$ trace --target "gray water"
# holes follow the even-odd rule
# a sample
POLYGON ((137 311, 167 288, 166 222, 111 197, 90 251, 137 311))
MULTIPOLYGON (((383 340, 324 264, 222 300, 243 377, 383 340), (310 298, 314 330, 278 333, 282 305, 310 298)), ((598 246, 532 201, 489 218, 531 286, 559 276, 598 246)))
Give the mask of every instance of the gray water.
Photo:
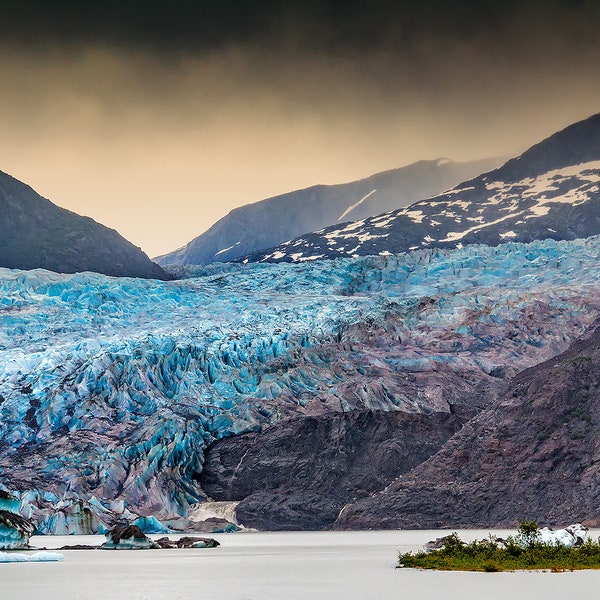
MULTIPOLYGON (((579 600, 600 598, 600 571, 584 571, 553 574, 540 572, 494 573, 433 572, 394 568, 398 551, 419 550, 426 541, 449 532, 437 531, 384 531, 380 532, 246 532, 234 534, 214 535, 222 544, 220 548, 196 550, 102 551, 64 551, 65 561, 56 563, 0 564, 0 600, 7 600, 214 600, 397 600, 404 598, 428 600, 510 599, 545 600, 575 597, 579 600)), ((100 543, 104 538, 94 536, 32 537, 32 545, 56 548, 65 544, 100 543)), ((462 539, 484 538, 488 530, 460 532, 462 539)))

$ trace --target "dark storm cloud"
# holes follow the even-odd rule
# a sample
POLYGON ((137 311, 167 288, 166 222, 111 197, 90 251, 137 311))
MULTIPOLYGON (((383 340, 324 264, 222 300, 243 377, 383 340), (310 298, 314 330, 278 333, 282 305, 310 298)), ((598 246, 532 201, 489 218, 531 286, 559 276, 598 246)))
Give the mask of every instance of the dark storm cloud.
POLYGON ((113 226, 153 255, 173 249, 200 233, 231 208, 310 184, 347 181, 420 159, 444 156, 461 160, 516 153, 563 126, 600 110, 599 33, 600 5, 599 1, 435 1, 403 2, 228 0, 205 2, 0 0, 0 136, 0 168, 26 181, 57 203, 113 226))
POLYGON ((512 30, 526 27, 522 32, 539 40, 549 29, 577 44, 586 29, 591 30, 600 11, 596 0, 546 0, 542 1, 512 0, 399 1, 319 0, 189 0, 161 1, 3 0, 0 28, 3 38, 29 45, 43 45, 49 43, 72 44, 96 42, 147 48, 166 53, 215 49, 231 43, 263 45, 270 48, 295 46, 306 51, 349 54, 384 48, 395 50, 409 48, 424 38, 445 43, 459 43, 490 36, 497 41, 512 30))

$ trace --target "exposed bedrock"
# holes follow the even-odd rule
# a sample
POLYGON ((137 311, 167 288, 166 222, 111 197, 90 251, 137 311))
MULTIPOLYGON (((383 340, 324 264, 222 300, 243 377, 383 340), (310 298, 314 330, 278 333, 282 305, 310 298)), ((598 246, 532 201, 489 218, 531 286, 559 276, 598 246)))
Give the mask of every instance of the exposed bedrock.
POLYGON ((519 519, 535 519, 541 524, 556 525, 578 521, 590 526, 600 526, 600 332, 596 331, 577 342, 565 353, 519 374, 502 398, 464 426, 436 455, 399 479, 379 494, 360 500, 344 511, 336 525, 341 528, 420 528, 494 526, 514 526, 519 519))
POLYGON ((459 418, 448 413, 418 414, 376 411, 357 411, 350 413, 339 413, 285 420, 261 432, 225 438, 214 443, 206 449, 204 469, 200 475, 200 482, 204 490, 216 500, 242 500, 236 510, 237 521, 248 527, 270 530, 327 529, 333 524, 344 505, 356 498, 362 498, 382 489, 402 473, 406 472, 436 452, 460 427, 459 418))

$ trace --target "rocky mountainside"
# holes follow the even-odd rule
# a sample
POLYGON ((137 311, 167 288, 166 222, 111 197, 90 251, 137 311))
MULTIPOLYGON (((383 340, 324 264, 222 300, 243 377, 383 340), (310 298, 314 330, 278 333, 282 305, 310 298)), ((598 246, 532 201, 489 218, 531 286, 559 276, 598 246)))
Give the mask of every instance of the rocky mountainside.
POLYGON ((92 220, 61 208, 41 196, 28 186, 0 171, 0 266, 23 270, 40 268, 63 273, 91 271, 108 275, 168 279, 166 273, 140 250, 116 232, 92 220))
POLYGON ((333 226, 291 240, 268 250, 253 253, 239 260, 246 262, 295 262, 326 258, 394 253, 429 247, 457 247, 474 243, 496 245, 508 241, 528 242, 539 239, 567 240, 600 234, 600 113, 583 121, 576 123, 553 135, 497 169, 461 183, 448 192, 415 203, 406 208, 345 224, 333 226))
POLYGON ((171 282, 111 278, 96 274, 61 275, 44 271, 0 271, 0 488, 20 493, 21 515, 36 520, 41 532, 86 532, 126 515, 155 516, 164 523, 178 522, 207 497, 202 475, 206 449, 218 487, 251 492, 238 508, 249 519, 263 510, 270 527, 327 526, 339 504, 392 483, 395 477, 437 450, 457 426, 470 420, 502 393, 509 380, 520 371, 564 351, 600 314, 600 237, 568 242, 507 243, 498 247, 472 246, 454 250, 427 249, 402 255, 292 264, 217 265, 195 278, 171 282), (231 458, 217 447, 219 439, 237 436, 252 440, 282 440, 280 455, 268 456, 258 448, 249 453, 237 480, 227 475, 240 449, 231 439, 231 458), (291 495, 291 489, 273 481, 262 495, 246 484, 266 458, 281 482, 288 465, 306 465, 289 476, 304 507, 286 506, 282 494, 291 495), (390 463, 371 478, 354 444, 370 445, 361 427, 389 450, 390 463), (328 490, 326 515, 318 516, 323 506, 309 482, 319 464, 340 490, 328 490), (323 442, 327 437, 339 448, 339 464, 351 469, 351 478, 335 470, 335 462, 323 442), (301 433, 309 442, 284 454, 301 433), (380 413, 409 413, 415 420, 380 413), (429 438, 416 442, 419 431, 429 438))
POLYGON ((348 413, 331 413, 321 416, 295 418, 275 424, 261 433, 252 433, 220 439, 207 448, 200 483, 209 496, 216 500, 242 501, 236 509, 236 518, 247 526, 264 530, 280 529, 301 530, 329 529, 333 526, 341 509, 350 502, 381 490, 398 476, 410 470, 434 454, 461 425, 460 420, 450 413, 413 414, 398 412, 356 410, 348 413))
POLYGON ((467 424, 434 456, 407 475, 401 476, 381 493, 357 502, 345 510, 338 521, 338 527, 357 528, 418 528, 496 526, 514 526, 516 519, 534 519, 543 524, 582 522, 589 526, 600 526, 600 468, 600 330, 597 324, 590 333, 561 355, 523 372, 514 379, 504 396, 467 424))
POLYGON ((156 258, 157 262, 164 266, 171 264, 186 265, 192 264, 203 265, 214 262, 227 262, 261 249, 268 248, 308 232, 339 223, 363 218, 408 205, 418 200, 446 190, 462 181, 498 166, 497 159, 482 160, 464 163, 455 163, 447 159, 420 161, 402 168, 386 171, 355 182, 337 185, 319 185, 295 191, 234 209, 205 232, 177 251, 156 258))

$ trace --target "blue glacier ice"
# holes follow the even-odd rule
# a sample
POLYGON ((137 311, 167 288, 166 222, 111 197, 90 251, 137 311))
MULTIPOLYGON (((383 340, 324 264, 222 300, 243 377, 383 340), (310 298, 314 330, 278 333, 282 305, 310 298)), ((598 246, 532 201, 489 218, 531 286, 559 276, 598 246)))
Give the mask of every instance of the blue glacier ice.
POLYGON ((145 534, 167 534, 173 531, 167 527, 157 519, 153 516, 144 516, 142 517, 138 517, 132 524, 139 527, 141 531, 145 534))
POLYGON ((0 510, 7 511, 13 513, 19 513, 20 507, 20 499, 17 495, 13 494, 5 490, 0 489, 0 510))
POLYGON ((20 515, 9 511, 0 510, 0 550, 10 550, 27 548, 29 544, 29 540, 35 529, 34 524, 20 515))
POLYGON ((198 483, 205 447, 217 438, 259 429, 289 416, 361 409, 398 410, 413 412, 451 411, 456 404, 475 402, 483 388, 495 390, 503 379, 562 351, 600 315, 600 237, 565 242, 508 243, 498 247, 471 246, 456 250, 423 250, 405 254, 293 264, 216 265, 191 271, 191 278, 168 282, 110 277, 89 273, 62 275, 49 272, 0 269, 0 486, 19 495, 21 514, 36 521, 40 533, 102 533, 117 520, 147 517, 164 524, 182 517, 206 497, 198 483))
POLYGON ((40 551, 27 554, 17 553, 12 552, 10 553, 0 551, 0 563, 27 562, 55 562, 64 560, 64 555, 60 553, 43 551, 40 551))

